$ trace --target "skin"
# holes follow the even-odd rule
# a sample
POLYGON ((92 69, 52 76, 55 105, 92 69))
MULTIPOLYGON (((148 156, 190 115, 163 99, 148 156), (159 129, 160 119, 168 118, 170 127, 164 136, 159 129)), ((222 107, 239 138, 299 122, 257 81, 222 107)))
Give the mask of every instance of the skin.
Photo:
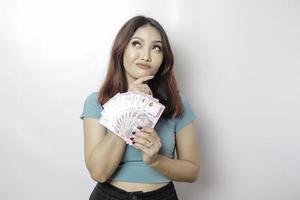
MULTIPOLYGON (((135 148, 141 151, 144 162, 166 176, 175 181, 186 182, 193 182, 197 180, 199 172, 199 160, 196 128, 193 122, 180 130, 176 135, 176 147, 177 159, 171 159, 158 153, 162 145, 159 137, 157 133, 154 129, 147 127, 142 127, 133 139, 135 148)), ((147 25, 137 29, 124 51, 123 63, 125 68, 128 85, 128 91, 139 91, 148 94, 153 94, 147 83, 147 81, 154 77, 162 62, 163 58, 163 53, 159 49, 161 37, 159 32, 153 27, 147 25), (136 63, 142 63, 150 66, 146 69, 140 69, 136 63)), ((107 134, 105 127, 92 118, 84 118, 84 132, 85 162, 91 176, 95 181, 104 182, 111 176, 118 166, 123 156, 126 144, 122 139, 114 134, 107 134)), ((110 183, 115 186, 127 191, 142 191, 146 192, 154 190, 166 185, 166 183, 142 184, 144 183, 133 183, 118 181, 111 181, 110 183)))
POLYGON ((139 78, 151 75, 155 75, 162 63, 163 59, 163 55, 161 39, 160 33, 153 27, 149 25, 145 25, 137 29, 136 31, 127 45, 124 52, 123 61, 126 73, 126 77, 129 84, 135 81, 139 78), (135 64, 140 63, 144 64, 149 65, 149 69, 141 69, 135 64))

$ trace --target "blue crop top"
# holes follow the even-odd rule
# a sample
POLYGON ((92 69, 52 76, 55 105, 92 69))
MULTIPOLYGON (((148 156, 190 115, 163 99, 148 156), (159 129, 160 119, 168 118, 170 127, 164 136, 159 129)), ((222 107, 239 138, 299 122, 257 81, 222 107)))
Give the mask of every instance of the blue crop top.
MULTIPOLYGON (((129 182, 148 183, 162 183, 169 182, 172 180, 160 173, 156 170, 143 162, 142 153, 137 149, 127 144, 124 153, 123 158, 118 167, 114 173, 110 178, 110 180, 116 180, 129 182)), ((175 138, 178 131, 193 121, 194 118, 196 117, 189 105, 187 97, 180 95, 183 103, 184 109, 184 114, 182 118, 178 118, 166 119, 160 118, 154 128, 159 136, 161 140, 162 146, 159 152, 159 154, 166 156, 170 158, 174 159, 174 155, 176 138, 175 138)), ((86 99, 84 103, 83 111, 80 117, 80 119, 87 117, 96 119, 100 119, 103 108, 99 105, 97 101, 99 93, 97 92, 92 92, 86 99)))

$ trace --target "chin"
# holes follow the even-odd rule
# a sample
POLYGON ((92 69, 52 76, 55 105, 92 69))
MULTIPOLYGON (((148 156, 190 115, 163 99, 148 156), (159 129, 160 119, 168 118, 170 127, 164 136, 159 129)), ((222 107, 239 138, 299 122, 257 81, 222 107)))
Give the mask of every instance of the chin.
POLYGON ((135 75, 136 79, 146 76, 149 76, 153 74, 151 73, 142 73, 138 74, 136 77, 135 75))

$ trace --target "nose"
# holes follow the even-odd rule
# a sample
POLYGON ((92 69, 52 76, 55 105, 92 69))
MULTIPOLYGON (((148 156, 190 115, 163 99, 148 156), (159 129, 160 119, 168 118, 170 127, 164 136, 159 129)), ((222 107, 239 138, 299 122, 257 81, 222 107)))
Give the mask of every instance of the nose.
POLYGON ((147 62, 151 62, 151 58, 150 51, 149 50, 145 48, 142 53, 142 57, 141 55, 142 60, 143 60, 147 62))

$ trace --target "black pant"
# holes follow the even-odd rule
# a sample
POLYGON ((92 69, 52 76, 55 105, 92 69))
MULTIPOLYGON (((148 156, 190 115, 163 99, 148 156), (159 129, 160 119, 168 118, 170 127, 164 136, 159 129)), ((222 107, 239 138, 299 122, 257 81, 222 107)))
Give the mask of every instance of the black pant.
POLYGON ((142 191, 128 192, 111 184, 107 182, 103 183, 98 182, 91 194, 89 200, 178 200, 178 199, 174 185, 172 181, 171 182, 163 187, 153 191, 145 192, 142 191))

